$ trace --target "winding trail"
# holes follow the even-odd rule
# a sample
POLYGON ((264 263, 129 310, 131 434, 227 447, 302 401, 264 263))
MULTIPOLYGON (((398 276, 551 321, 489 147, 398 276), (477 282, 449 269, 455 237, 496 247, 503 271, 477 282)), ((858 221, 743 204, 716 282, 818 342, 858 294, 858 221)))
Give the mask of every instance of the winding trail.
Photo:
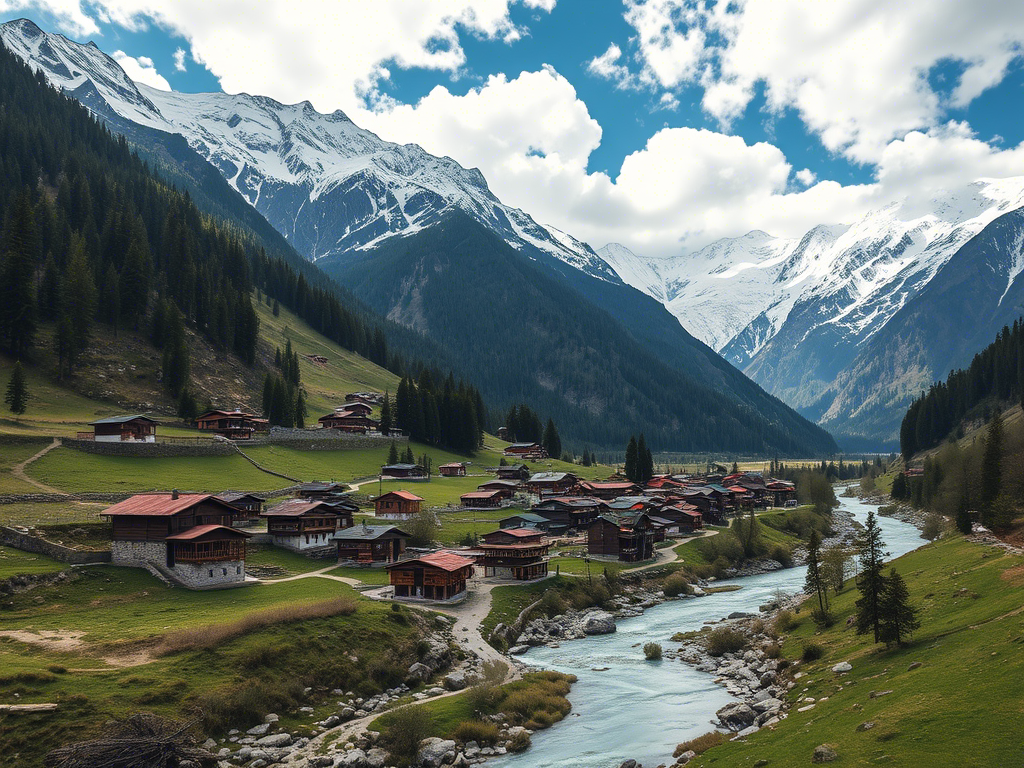
POLYGON ((28 476, 25 471, 26 467, 40 458, 52 450, 62 445, 60 439, 54 437, 52 443, 34 455, 22 462, 11 467, 11 474, 17 478, 33 486, 46 493, 70 497, 71 494, 44 484, 28 476))

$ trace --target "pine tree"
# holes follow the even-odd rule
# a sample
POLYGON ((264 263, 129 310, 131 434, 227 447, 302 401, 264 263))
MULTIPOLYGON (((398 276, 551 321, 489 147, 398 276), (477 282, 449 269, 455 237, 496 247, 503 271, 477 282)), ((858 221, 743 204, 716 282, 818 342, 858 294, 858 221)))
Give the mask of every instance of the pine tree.
POLYGON ((967 535, 971 534, 973 529, 973 525, 969 511, 966 491, 962 489, 960 494, 955 517, 955 524, 957 528, 962 534, 967 535))
POLYGON ((885 581, 885 586, 880 601, 880 611, 881 615, 878 639, 889 645, 901 645, 920 625, 916 608, 911 605, 909 591, 904 580, 893 567, 885 581))
MULTIPOLYGON (((393 426, 392 409, 390 397, 388 391, 385 391, 384 398, 382 403, 379 424, 379 428, 382 434, 389 435, 393 426)), ((394 442, 391 444, 394 446, 394 442)))
POLYGON ((855 541, 862 569, 856 582, 862 597, 856 601, 856 624, 858 635, 873 631, 875 643, 879 642, 881 614, 881 600, 885 585, 885 578, 883 574, 884 558, 889 553, 885 551, 880 529, 873 509, 868 514, 864 527, 858 534, 855 541))
POLYGON ((60 378, 70 371, 79 354, 87 348, 90 338, 92 322, 96 312, 96 290, 91 271, 86 260, 85 244, 81 237, 74 237, 65 276, 61 282, 56 341, 58 352, 58 374, 60 378))
POLYGON ((993 521, 992 516, 993 506, 1001 491, 1002 479, 1003 427, 1002 416, 997 410, 987 428, 981 473, 981 483, 980 508, 981 520, 984 525, 991 526, 993 521))
POLYGON ((633 482, 638 482, 639 475, 638 472, 638 444, 635 436, 631 436, 630 440, 626 448, 625 459, 624 473, 629 480, 633 482))
POLYGON ((398 450, 396 442, 392 440, 389 451, 386 463, 389 465, 392 465, 398 463, 399 457, 398 450))
POLYGON ((591 455, 589 448, 585 448, 583 454, 581 464, 585 467, 590 467, 593 463, 591 455))
POLYGON ((543 441, 543 445, 549 456, 553 458, 561 457, 562 451, 561 441, 553 420, 549 418, 544 432, 543 441))
POLYGON ((165 342, 162 362, 163 382, 168 388, 172 396, 178 397, 188 381, 190 369, 189 351, 184 326, 184 319, 177 307, 170 303, 166 318, 164 332, 165 342))
POLYGON ((13 367, 6 391, 5 398, 5 402, 11 412, 17 415, 21 415, 27 410, 28 394, 24 371, 20 361, 16 361, 13 367))
POLYGON ((178 403, 178 416, 187 421, 193 421, 199 415, 198 405, 190 390, 187 387, 182 390, 178 403))
POLYGON ((305 428, 305 418, 308 414, 308 410, 306 405, 304 393, 301 387, 297 387, 297 393, 294 406, 295 422, 295 426, 301 429, 305 428))
POLYGON ((805 582, 805 591, 817 600, 818 607, 815 612, 815 620, 820 624, 828 624, 829 616, 829 610, 827 585, 822 564, 820 551, 821 539, 820 535, 816 529, 812 529, 808 542, 807 565, 807 572, 805 582))
POLYGON ((636 478, 630 478, 633 482, 644 484, 650 480, 653 475, 653 456, 646 443, 645 435, 642 432, 637 442, 637 461, 636 478))
POLYGON ((0 239, 0 296, 4 297, 0 305, 0 338, 13 357, 19 359, 25 356, 34 343, 36 328, 36 303, 34 277, 39 255, 39 241, 30 192, 28 188, 17 196, 3 229, 3 235, 0 239))

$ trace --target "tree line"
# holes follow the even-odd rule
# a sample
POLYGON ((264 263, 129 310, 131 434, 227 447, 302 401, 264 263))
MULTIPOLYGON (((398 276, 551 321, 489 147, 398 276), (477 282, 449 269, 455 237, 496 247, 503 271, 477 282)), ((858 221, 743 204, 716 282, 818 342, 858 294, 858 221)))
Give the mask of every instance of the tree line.
MULTIPOLYGON (((408 433, 410 440, 449 449, 466 454, 472 454, 481 446, 488 413, 478 390, 462 381, 456 382, 453 375, 449 374, 440 387, 436 386, 430 372, 424 369, 415 381, 410 375, 402 378, 396 392, 393 409, 387 395, 385 400, 389 419, 393 410, 395 427, 408 433)), ((385 427, 382 417, 381 430, 385 427)))
POLYGON ((968 368, 952 371, 944 382, 937 382, 911 404, 901 423, 900 440, 902 455, 908 460, 918 452, 935 447, 951 435, 963 437, 963 419, 977 410, 980 405, 987 404, 997 410, 1001 404, 1024 401, 1024 323, 1019 319, 1010 327, 1003 327, 994 342, 976 355, 968 368))

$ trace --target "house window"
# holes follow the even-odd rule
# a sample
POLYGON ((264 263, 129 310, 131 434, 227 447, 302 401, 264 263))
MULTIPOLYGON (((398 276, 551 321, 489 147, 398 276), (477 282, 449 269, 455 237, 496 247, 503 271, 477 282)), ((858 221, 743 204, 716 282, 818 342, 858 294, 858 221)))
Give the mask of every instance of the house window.
POLYGON ((240 575, 241 573, 241 566, 236 566, 236 575, 240 575))
POLYGON ((227 568, 222 568, 222 575, 226 576, 227 574, 227 568))
POLYGON ((211 568, 208 572, 210 578, 213 578, 213 571, 211 568))

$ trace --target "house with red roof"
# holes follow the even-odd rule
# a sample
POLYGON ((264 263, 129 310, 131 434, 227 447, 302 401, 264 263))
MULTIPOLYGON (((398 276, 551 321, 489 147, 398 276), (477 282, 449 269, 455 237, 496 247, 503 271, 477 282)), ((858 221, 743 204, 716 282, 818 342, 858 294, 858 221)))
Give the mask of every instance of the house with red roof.
POLYGON ((405 520, 420 513, 423 499, 410 492, 403 490, 397 490, 383 494, 374 500, 376 518, 405 520))
POLYGON ((231 505, 210 494, 180 494, 175 491, 170 493, 139 494, 107 508, 101 515, 110 519, 112 527, 112 564, 141 567, 157 571, 162 577, 192 589, 202 589, 236 585, 245 581, 245 547, 249 534, 230 526, 236 511, 231 505))
POLYGON ((451 552, 441 551, 383 566, 388 570, 390 583, 394 589, 394 597, 400 599, 418 599, 438 601, 449 601, 461 598, 466 592, 466 585, 473 572, 473 560, 451 552))

